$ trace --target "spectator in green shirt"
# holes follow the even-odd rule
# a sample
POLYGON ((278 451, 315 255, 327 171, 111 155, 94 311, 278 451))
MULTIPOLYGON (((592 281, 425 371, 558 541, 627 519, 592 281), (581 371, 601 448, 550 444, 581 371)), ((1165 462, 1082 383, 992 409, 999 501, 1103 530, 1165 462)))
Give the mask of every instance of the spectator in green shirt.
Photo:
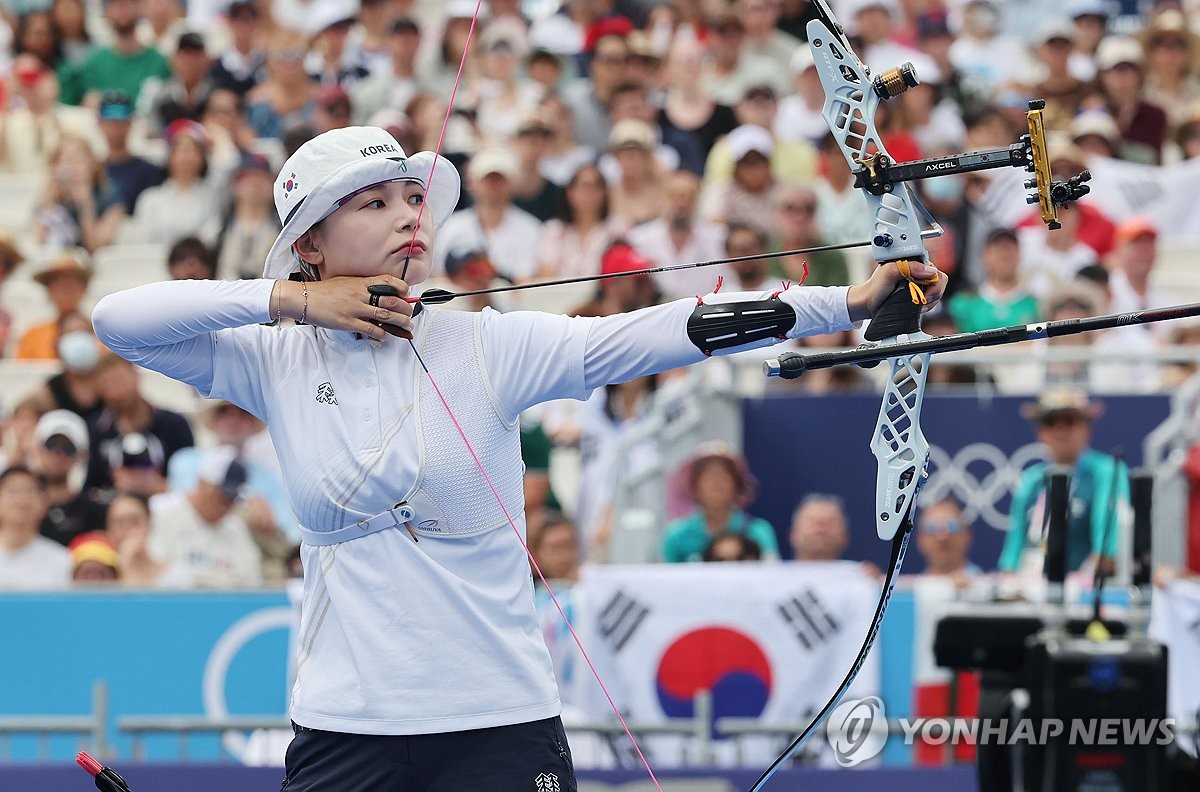
POLYGON ((959 293, 949 299, 948 308, 959 332, 976 332, 989 329, 1034 323, 1039 320, 1038 301, 1026 289, 1020 278, 1020 248, 1015 233, 1007 228, 998 228, 988 234, 981 252, 981 259, 986 279, 974 290, 959 293))
POLYGON ((671 523, 666 527, 662 551, 663 561, 670 563, 701 561, 705 552, 715 537, 728 533, 745 535, 758 545, 764 559, 779 559, 779 553, 775 531, 767 521, 746 513, 743 509, 754 497, 757 483, 749 471, 744 457, 726 444, 715 442, 701 445, 677 471, 673 482, 696 507, 690 515, 671 523))
POLYGON ((114 35, 111 46, 93 49, 80 68, 80 86, 85 101, 89 94, 112 90, 123 90, 136 106, 141 86, 146 79, 156 77, 165 80, 171 77, 171 69, 165 56, 156 49, 145 47, 137 38, 136 31, 140 16, 135 0, 107 0, 104 7, 104 15, 114 35))
MULTIPOLYGON (((789 250, 823 246, 831 242, 821 236, 817 221, 818 196, 811 188, 799 185, 787 185, 778 191, 775 203, 774 226, 779 234, 774 247, 779 250, 789 250)), ((771 276, 799 283, 802 279, 807 286, 833 286, 851 284, 848 264, 842 251, 821 251, 803 255, 772 259, 769 272, 771 276), (810 269, 806 280, 803 273, 806 262, 810 269)))
POLYGON ((1126 526, 1123 516, 1131 513, 1128 471, 1120 460, 1090 448, 1092 422, 1100 414, 1100 406, 1089 400, 1084 392, 1070 388, 1057 388, 1043 393, 1036 404, 1027 405, 1023 413, 1037 424, 1037 438, 1047 449, 1049 461, 1038 463, 1024 470, 1013 493, 1008 531, 999 562, 1001 571, 1021 571, 1040 576, 1044 561, 1046 513, 1045 476, 1049 463, 1071 468, 1067 537, 1067 572, 1094 567, 1101 559, 1110 572, 1119 545, 1118 534, 1126 526))

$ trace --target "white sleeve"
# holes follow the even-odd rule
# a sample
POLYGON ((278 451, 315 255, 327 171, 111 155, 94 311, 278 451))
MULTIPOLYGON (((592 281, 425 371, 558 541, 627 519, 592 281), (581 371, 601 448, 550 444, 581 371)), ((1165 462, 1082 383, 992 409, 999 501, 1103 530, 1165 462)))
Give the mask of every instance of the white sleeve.
MULTIPOLYGON (((697 304, 695 298, 686 298, 632 312, 597 318, 576 318, 531 312, 498 313, 487 309, 484 313, 484 358, 498 404, 509 420, 536 403, 559 398, 583 399, 597 387, 704 361, 705 356, 687 336, 687 322, 697 304)), ((834 332, 854 327, 847 308, 848 287, 791 287, 779 295, 796 313, 797 321, 787 338, 834 332)), ((706 294, 704 304, 718 304, 768 299, 774 291, 706 294)), ((723 355, 776 344, 781 339, 768 338, 715 353, 723 355)))
POLYGON ((206 396, 212 389, 219 331, 270 321, 270 301, 274 280, 215 281, 199 280, 158 282, 107 295, 94 308, 92 318, 97 337, 110 349, 130 361, 192 385, 206 396))

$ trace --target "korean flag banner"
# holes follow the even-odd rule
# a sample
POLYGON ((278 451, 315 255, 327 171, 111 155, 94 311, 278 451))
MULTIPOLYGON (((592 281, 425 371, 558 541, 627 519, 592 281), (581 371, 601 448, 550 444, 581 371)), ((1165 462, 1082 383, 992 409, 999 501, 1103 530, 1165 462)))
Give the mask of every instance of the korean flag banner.
MULTIPOLYGON (((855 562, 783 563, 728 563, 586 567, 578 589, 577 612, 589 651, 627 719, 644 724, 666 723, 669 719, 694 717, 693 699, 699 691, 711 692, 714 721, 726 717, 755 718, 771 724, 799 724, 819 710, 848 671, 868 629, 878 598, 880 584, 855 562)), ((851 698, 879 694, 879 663, 873 651, 848 694, 851 698)), ((603 701, 590 696, 589 715, 604 718, 603 701)))

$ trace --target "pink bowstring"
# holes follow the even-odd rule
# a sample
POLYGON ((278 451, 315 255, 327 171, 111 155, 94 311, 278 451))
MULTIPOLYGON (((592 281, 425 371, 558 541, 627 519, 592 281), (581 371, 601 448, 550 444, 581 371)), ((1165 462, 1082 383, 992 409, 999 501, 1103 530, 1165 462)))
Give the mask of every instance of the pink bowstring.
MULTIPOLYGON (((662 788, 641 747, 632 732, 555 593, 543 573, 514 519, 505 505, 497 489, 436 381, 415 347, 413 339, 409 337, 408 341, 413 352, 467 449, 509 523, 560 616, 567 627, 574 642, 612 710, 618 719, 658 792, 662 792, 662 788)), ((478 0, 475 9, 438 141, 426 191, 430 190, 444 140, 483 1, 478 0)), ((415 242, 427 201, 422 201, 414 227, 413 238, 415 242)), ((405 277, 409 262, 407 257, 401 278, 405 277)))

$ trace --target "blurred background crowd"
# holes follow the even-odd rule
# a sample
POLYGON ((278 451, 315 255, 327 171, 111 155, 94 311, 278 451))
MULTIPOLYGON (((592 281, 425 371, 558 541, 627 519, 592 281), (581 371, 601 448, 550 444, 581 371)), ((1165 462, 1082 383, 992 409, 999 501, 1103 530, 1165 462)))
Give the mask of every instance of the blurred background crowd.
MULTIPOLYGON (((279 227, 271 186, 285 158, 314 134, 355 123, 385 127, 407 152, 439 148, 464 176, 461 204, 439 235, 435 276, 425 287, 463 290, 656 267, 868 239, 866 205, 822 116, 823 94, 805 38, 813 10, 806 0, 494 0, 449 0, 3 0, 0 9, 0 365, 4 473, 0 477, 0 587, 66 586, 71 578, 182 587, 251 587, 297 575, 296 532, 269 439, 258 420, 230 403, 205 403, 115 357, 97 343, 88 318, 91 304, 113 289, 169 278, 256 278, 279 227)), ((1164 306, 1196 296, 1196 279, 1182 270, 1200 239, 1190 172, 1200 141, 1200 3, 1079 0, 1050 5, 1023 0, 834 0, 831 4, 869 66, 878 72, 909 60, 922 83, 885 106, 876 122, 895 160, 1010 146, 1026 131, 1026 102, 1043 97, 1055 178, 1094 171, 1093 195, 1061 213, 1062 230, 1048 232, 1024 200, 1021 171, 992 171, 920 181, 914 188, 946 232, 929 243, 931 258, 952 277, 944 307, 926 317, 926 331, 939 334, 1164 306)), ((608 386, 582 406, 551 405, 523 422, 531 544, 552 577, 572 577, 581 559, 605 560, 614 469, 635 470, 655 439, 621 445, 670 376, 608 386), (577 474, 552 482, 550 457, 564 448, 576 455, 577 474)), ((937 366, 932 376, 941 387, 985 386, 1007 394, 1071 388, 1036 416, 1037 430, 1089 425, 1088 393, 1167 392, 1194 372, 1200 325, 1173 323, 1115 330, 1022 349, 1019 364, 937 366)), ((836 497, 800 492, 793 526, 772 526, 741 511, 753 498, 753 481, 735 448, 705 446, 685 459, 666 494, 687 503, 646 560, 840 558, 846 526, 836 497)), ((867 250, 849 249, 456 301, 457 310, 532 308, 602 316, 711 290, 770 290, 783 281, 836 286, 864 277, 872 265, 867 250)), ((927 540, 930 568, 967 569, 964 538, 951 502, 929 523, 958 538, 927 540)), ((872 374, 850 369, 816 372, 780 390, 818 395, 877 388, 872 374)), ((802 340, 802 346, 848 347, 860 340, 850 333, 802 340)))

